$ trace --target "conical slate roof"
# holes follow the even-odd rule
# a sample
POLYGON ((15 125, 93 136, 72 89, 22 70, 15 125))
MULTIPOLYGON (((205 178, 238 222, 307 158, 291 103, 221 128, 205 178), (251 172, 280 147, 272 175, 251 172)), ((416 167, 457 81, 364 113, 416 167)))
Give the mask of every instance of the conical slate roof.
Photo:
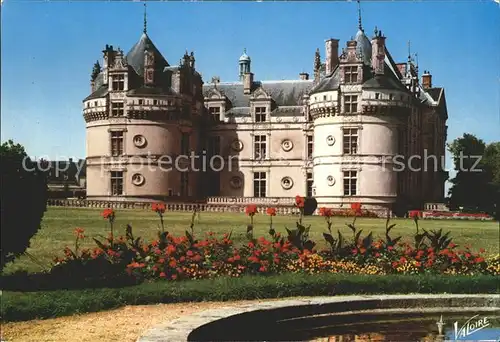
POLYGON ((354 40, 357 42, 357 52, 362 54, 363 58, 363 61, 365 65, 371 65, 372 46, 370 41, 367 37, 362 29, 359 29, 356 35, 354 40))
POLYGON ((129 65, 131 65, 138 75, 143 76, 144 74, 144 52, 146 48, 153 51, 156 70, 163 70, 163 68, 169 66, 169 64, 156 47, 146 33, 143 33, 138 41, 131 49, 126 55, 126 59, 129 65))

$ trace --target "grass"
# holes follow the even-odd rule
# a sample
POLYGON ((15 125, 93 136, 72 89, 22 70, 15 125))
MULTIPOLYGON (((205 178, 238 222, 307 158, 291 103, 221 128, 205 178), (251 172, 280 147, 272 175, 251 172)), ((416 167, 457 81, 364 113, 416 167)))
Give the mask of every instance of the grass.
POLYGON ((469 277, 465 276, 409 275, 388 275, 382 276, 372 275, 320 274, 312 276, 298 276, 294 274, 283 274, 274 276, 246 276, 239 278, 217 278, 213 280, 197 280, 173 282, 165 281, 151 282, 129 287, 93 289, 71 291, 67 290, 28 292, 4 292, 1 296, 2 304, 0 313, 3 321, 15 321, 56 317, 80 313, 101 311, 127 305, 186 302, 219 301, 310 296, 381 294, 436 293, 498 293, 498 277, 484 276, 469 277))
MULTIPOLYGON (((62 256, 62 252, 65 246, 74 247, 74 237, 73 232, 76 227, 84 228, 87 237, 81 247, 96 247, 91 238, 108 234, 109 228, 107 221, 100 216, 101 209, 75 208, 64 208, 50 207, 45 214, 42 224, 42 228, 32 240, 28 252, 36 261, 27 256, 23 256, 5 268, 5 274, 23 270, 30 272, 37 272, 49 267, 55 256, 62 256)), ((469 244, 475 249, 484 248, 488 254, 496 254, 500 248, 499 241, 499 222, 485 221, 431 220, 422 220, 418 222, 420 227, 429 230, 441 228, 445 231, 450 231, 455 243, 459 245, 469 244)), ((245 241, 246 226, 250 220, 243 214, 202 212, 199 219, 195 219, 195 235, 199 236, 209 231, 219 234, 226 233, 233 229, 233 239, 237 244, 245 241)), ((159 220, 157 214, 149 210, 122 209, 116 211, 115 233, 123 234, 125 225, 131 223, 135 235, 150 240, 155 238, 159 227, 159 220)), ((175 235, 183 234, 185 230, 189 228, 192 213, 167 212, 165 216, 165 229, 175 235)), ((373 231, 375 237, 384 235, 385 227, 385 219, 363 218, 358 218, 355 225, 366 233, 373 231)), ((304 218, 305 225, 311 225, 311 238, 318 243, 320 247, 325 246, 322 234, 326 229, 324 218, 315 216, 304 218)), ((392 236, 402 235, 409 242, 416 229, 413 221, 409 219, 395 219, 391 222, 396 223, 396 227, 390 232, 392 236)), ((259 213, 254 220, 254 228, 255 236, 268 236, 269 218, 259 213)), ((291 228, 295 227, 296 217, 292 216, 278 216, 273 219, 275 229, 279 232, 285 233, 285 226, 291 228)), ((340 229, 345 236, 351 237, 351 231, 345 224, 352 222, 352 218, 334 217, 333 230, 340 229)))

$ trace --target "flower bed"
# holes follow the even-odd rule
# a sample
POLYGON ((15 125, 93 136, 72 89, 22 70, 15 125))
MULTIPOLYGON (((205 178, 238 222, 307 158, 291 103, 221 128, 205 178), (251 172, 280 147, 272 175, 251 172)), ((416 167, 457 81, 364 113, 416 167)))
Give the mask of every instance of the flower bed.
MULTIPOLYGON (((481 213, 469 213, 457 212, 435 211, 423 211, 420 215, 421 218, 426 219, 451 219, 474 220, 480 220, 484 221, 488 220, 489 221, 495 219, 487 214, 481 213)), ((410 218, 412 213, 410 212, 410 218)))
POLYGON ((272 221, 277 212, 273 207, 266 210, 269 220, 269 237, 253 237, 253 217, 259 213, 256 205, 250 205, 245 209, 250 221, 247 227, 247 243, 240 246, 233 245, 230 232, 219 237, 209 231, 205 236, 194 236, 195 210, 192 217, 190 228, 181 236, 174 236, 164 230, 165 204, 155 202, 151 208, 158 216, 161 226, 157 239, 149 242, 133 235, 132 227, 127 225, 124 236, 115 236, 114 226, 115 212, 111 209, 105 209, 102 215, 109 223, 110 231, 107 238, 102 240, 94 239, 97 246, 92 250, 79 248, 80 240, 86 238, 83 228, 75 229, 75 245, 73 249, 66 247, 63 258, 56 258, 51 273, 61 276, 77 276, 87 279, 113 277, 126 275, 136 279, 166 279, 171 280, 212 278, 220 276, 239 277, 246 274, 271 275, 291 272, 308 274, 325 273, 374 274, 457 274, 466 275, 489 274, 500 275, 500 255, 487 260, 484 256, 484 249, 474 253, 468 245, 461 249, 453 243, 449 233, 421 229, 418 224, 420 215, 413 213, 416 229, 412 244, 400 241, 402 237, 390 237, 390 231, 395 225, 387 221, 384 239, 374 240, 372 232, 365 235, 356 226, 356 220, 363 212, 359 203, 352 204, 353 222, 347 225, 351 230, 352 236, 343 236, 339 230, 333 233, 331 217, 337 213, 327 208, 319 208, 319 214, 325 218, 326 229, 323 235, 329 248, 322 250, 316 250, 316 243, 309 238, 309 228, 303 224, 304 198, 297 196, 296 206, 300 212, 296 225, 293 229, 285 228, 285 234, 276 231, 272 221))

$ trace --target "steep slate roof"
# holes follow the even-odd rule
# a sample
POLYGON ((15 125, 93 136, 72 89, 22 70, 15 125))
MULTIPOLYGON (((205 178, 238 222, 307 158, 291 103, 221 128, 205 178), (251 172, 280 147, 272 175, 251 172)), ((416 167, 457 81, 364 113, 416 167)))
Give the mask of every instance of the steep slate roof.
POLYGON ((356 48, 357 52, 361 54, 365 65, 371 65, 372 47, 370 40, 368 39, 363 30, 359 29, 356 35, 354 40, 357 42, 356 48))
MULTIPOLYGON (((257 81, 253 83, 252 91, 260 87, 272 98, 278 107, 287 106, 302 106, 302 96, 307 94, 312 85, 313 80, 285 80, 281 81, 257 81)), ((249 115, 250 95, 244 95, 243 82, 234 82, 230 83, 220 83, 215 87, 230 100, 232 107, 226 114, 238 116, 249 115)), ((203 86, 203 91, 205 95, 215 86, 212 84, 207 84, 203 86)), ((278 114, 283 115, 283 111, 275 111, 278 114)), ((291 113, 294 111, 287 111, 291 113)))
POLYGON ((152 50, 154 56, 155 68, 157 70, 163 70, 163 68, 169 66, 168 62, 166 60, 159 51, 146 33, 143 33, 138 41, 131 49, 126 56, 127 63, 132 66, 135 71, 138 75, 143 76, 144 74, 144 52, 146 48, 150 51, 152 50))

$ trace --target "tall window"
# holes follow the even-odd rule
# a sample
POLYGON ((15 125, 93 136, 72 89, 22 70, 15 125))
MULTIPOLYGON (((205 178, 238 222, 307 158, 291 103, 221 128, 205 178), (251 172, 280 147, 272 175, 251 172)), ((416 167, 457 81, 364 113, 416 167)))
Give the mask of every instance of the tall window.
POLYGON ((212 119, 216 121, 220 121, 221 119, 221 108, 219 107, 209 107, 209 112, 211 116, 212 119))
POLYGON ((180 184, 180 190, 181 196, 185 197, 188 196, 189 177, 188 178, 189 174, 188 172, 181 172, 180 175, 181 175, 180 184))
POLYGON ((344 195, 347 196, 353 196, 357 194, 357 171, 344 171, 343 182, 344 180, 344 195))
POLYGON ((123 155, 124 151, 123 150, 123 132, 121 131, 112 131, 111 134, 111 152, 112 156, 116 156, 123 155))
POLYGON ((345 72, 345 82, 346 84, 350 84, 357 83, 358 77, 358 67, 356 66, 348 66, 344 68, 345 72))
POLYGON ((111 185, 112 195, 115 196, 123 195, 123 171, 111 171, 111 185))
POLYGON ((220 149, 221 143, 220 136, 211 136, 213 137, 209 137, 207 149, 207 155, 210 156, 220 155, 220 149))
POLYGON ((124 89, 124 80, 125 78, 123 74, 112 75, 112 90, 117 91, 123 91, 124 89))
POLYGON ((346 154, 356 154, 358 149, 358 129, 352 128, 344 128, 343 131, 343 153, 346 154))
POLYGON ((266 173, 264 172, 254 172, 254 181, 253 179, 254 185, 254 197, 266 197, 266 173))
POLYGON ((116 117, 117 116, 123 116, 124 114, 124 103, 122 102, 114 102, 112 103, 111 104, 111 115, 116 117))
POLYGON ((256 135, 254 138, 254 158, 257 159, 262 159, 266 158, 266 136, 264 135, 256 135))
POLYGON ((265 122, 266 120, 266 107, 256 107, 255 110, 255 121, 258 122, 265 122))
POLYGON ((307 190, 307 197, 312 197, 313 195, 313 174, 309 172, 307 174, 306 186, 307 190))
POLYGON ((344 96, 344 103, 345 113, 356 113, 357 111, 357 96, 355 95, 348 95, 344 96))
POLYGON ((312 158, 313 152, 313 137, 312 135, 308 135, 307 138, 307 158, 310 159, 312 158))
POLYGON ((189 148, 190 150, 189 141, 189 134, 187 133, 182 133, 181 140, 181 155, 189 155, 189 148))

